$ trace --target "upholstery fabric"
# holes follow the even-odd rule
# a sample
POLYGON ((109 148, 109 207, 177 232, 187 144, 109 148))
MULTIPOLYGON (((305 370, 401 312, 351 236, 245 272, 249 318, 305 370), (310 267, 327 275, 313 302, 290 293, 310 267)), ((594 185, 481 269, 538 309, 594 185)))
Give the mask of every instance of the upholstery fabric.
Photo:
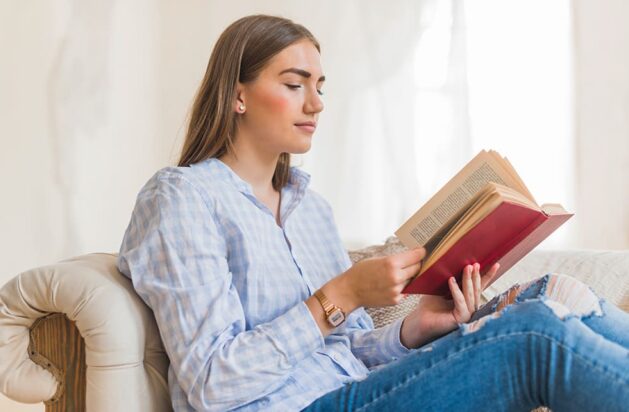
POLYGON ((88 411, 164 411, 171 410, 166 378, 168 363, 152 312, 137 296, 129 280, 117 271, 115 254, 95 253, 69 259, 50 265, 29 270, 18 275, 0 288, 0 390, 8 397, 19 402, 30 403, 40 402, 52 398, 57 389, 57 382, 50 372, 31 361, 28 355, 29 329, 37 319, 51 313, 65 313, 70 320, 74 321, 85 341, 86 347, 87 380, 86 407, 88 411))

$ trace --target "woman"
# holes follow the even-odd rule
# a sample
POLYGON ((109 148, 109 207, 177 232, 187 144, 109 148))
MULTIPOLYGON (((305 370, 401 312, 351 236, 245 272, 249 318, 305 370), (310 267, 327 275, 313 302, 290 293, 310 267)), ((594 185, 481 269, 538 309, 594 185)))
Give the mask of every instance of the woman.
POLYGON ((362 307, 398 304, 405 281, 418 273, 425 250, 417 249, 386 257, 367 259, 352 266, 340 240, 329 203, 307 187, 310 175, 290 165, 290 154, 308 152, 323 105, 321 95, 325 79, 320 63, 320 45, 307 29, 286 19, 255 14, 236 21, 223 32, 213 50, 204 79, 196 97, 179 166, 160 169, 141 190, 119 253, 118 268, 131 278, 137 293, 153 309, 170 362, 169 383, 174 410, 405 410, 410 409, 433 410, 528 410, 543 404, 558 410, 596 409, 618 410, 629 405, 629 320, 626 314, 597 296, 583 284, 564 276, 548 275, 526 285, 517 285, 477 311, 481 292, 499 267, 495 265, 481 278, 479 265, 465 267, 461 288, 451 279, 452 300, 424 295, 415 310, 404 319, 377 330, 362 307), (569 303, 577 295, 579 306, 569 303))

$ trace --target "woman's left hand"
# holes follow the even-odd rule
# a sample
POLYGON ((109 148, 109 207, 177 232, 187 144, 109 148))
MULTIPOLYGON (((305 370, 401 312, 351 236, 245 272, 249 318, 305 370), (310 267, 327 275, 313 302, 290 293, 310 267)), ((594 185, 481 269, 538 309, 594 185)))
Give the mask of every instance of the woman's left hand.
POLYGON ((455 329, 460 324, 468 322, 473 314, 479 307, 481 303, 481 293, 497 273, 500 264, 494 264, 481 278, 480 271, 480 265, 476 263, 465 267, 463 271, 462 284, 462 291, 453 275, 448 282, 452 298, 451 301, 441 296, 422 295, 416 307, 404 320, 400 334, 401 341, 407 348, 417 348, 455 329))

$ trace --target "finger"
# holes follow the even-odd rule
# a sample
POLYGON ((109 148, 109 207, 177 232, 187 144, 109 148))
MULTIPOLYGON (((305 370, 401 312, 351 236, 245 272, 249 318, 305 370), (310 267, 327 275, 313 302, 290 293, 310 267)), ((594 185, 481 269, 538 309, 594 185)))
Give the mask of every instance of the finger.
POLYGON ((393 293, 391 297, 393 301, 393 304, 399 304, 403 302, 404 300, 408 295, 409 294, 403 293, 403 291, 406 286, 406 284, 401 284, 393 287, 392 290, 393 293))
POLYGON ((467 319, 469 319, 469 314, 465 298, 457 283, 455 278, 451 277, 449 280, 449 285, 455 307, 455 311, 460 314, 461 321, 463 322, 467 319))
POLYGON ((398 294, 402 296, 403 299, 407 294, 403 293, 403 291, 406 286, 406 284, 402 284, 397 287, 398 294))
POLYGON ((480 270, 473 278, 474 293, 475 299, 475 311, 477 310, 481 303, 481 292, 482 290, 481 285, 481 281, 480 270))
POLYGON ((462 281, 463 292, 469 312, 473 314, 475 304, 473 284, 472 281, 472 276, 476 273, 475 269, 473 272, 473 265, 465 265, 462 281))
POLYGON ((490 284, 491 284, 497 273, 500 267, 500 264, 496 262, 481 278, 481 290, 483 290, 490 284))
POLYGON ((414 277, 420 272, 421 266, 421 262, 415 264, 405 267, 406 268, 400 270, 401 276, 400 282, 405 282, 410 279, 414 277))
POLYGON ((401 268, 405 268, 411 265, 414 265, 421 261, 425 256, 426 252, 425 248, 421 247, 406 251, 390 256, 393 262, 396 266, 401 268))

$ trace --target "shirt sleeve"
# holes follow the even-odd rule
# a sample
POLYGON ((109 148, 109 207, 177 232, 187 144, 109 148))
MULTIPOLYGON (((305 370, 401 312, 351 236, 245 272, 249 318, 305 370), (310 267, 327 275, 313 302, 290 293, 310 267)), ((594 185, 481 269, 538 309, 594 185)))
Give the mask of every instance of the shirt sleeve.
POLYGON ((247 330, 243 308, 237 291, 232 283, 226 242, 209 201, 182 175, 161 175, 157 174, 140 192, 120 249, 117 267, 131 278, 135 290, 154 313, 164 346, 179 384, 186 394, 190 404, 197 410, 225 410, 243 405, 279 388, 297 363, 324 346, 324 338, 304 301, 273 320, 247 330))
MULTIPOLYGON (((348 316, 347 324, 344 330, 350 341, 352 353, 369 368, 388 363, 411 352, 411 349, 406 348, 400 341, 400 331, 403 318, 382 327, 374 329, 373 321, 367 312, 361 307, 348 316)), ((333 251, 341 262, 342 271, 349 269, 353 264, 341 240, 332 208, 327 201, 323 202, 334 234, 333 251)))
POLYGON ((348 326, 347 333, 351 343, 351 352, 366 365, 370 369, 380 365, 388 363, 406 355, 412 351, 406 347, 400 342, 400 331, 403 319, 399 319, 389 324, 376 329, 373 328, 373 322, 370 316, 365 312, 363 308, 358 308, 358 315, 355 322, 348 326))

